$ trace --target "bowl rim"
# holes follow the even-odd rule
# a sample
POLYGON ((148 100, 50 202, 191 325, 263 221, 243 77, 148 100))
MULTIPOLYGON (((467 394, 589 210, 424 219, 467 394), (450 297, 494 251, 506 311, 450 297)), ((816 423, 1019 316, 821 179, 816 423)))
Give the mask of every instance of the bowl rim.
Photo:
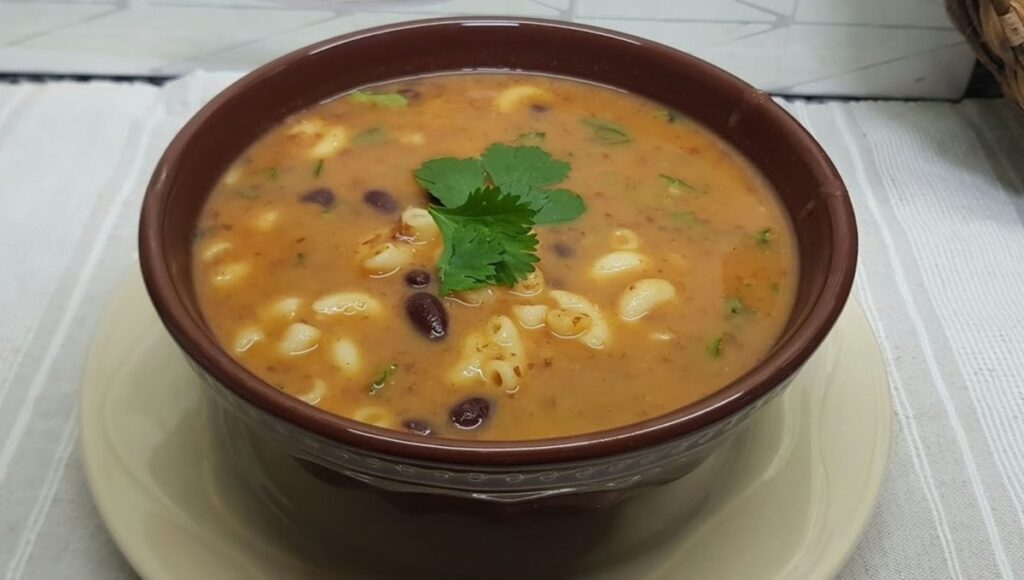
POLYGON ((853 209, 843 181, 823 149, 803 127, 771 98, 753 98, 764 94, 728 72, 687 53, 650 40, 594 26, 536 18, 473 16, 414 20, 359 30, 315 43, 272 60, 237 80, 200 109, 182 128, 161 156, 145 193, 139 227, 140 262, 147 290, 163 323, 185 354, 228 390, 267 413, 333 441, 369 453, 412 461, 474 467, 540 466, 609 457, 636 451, 691 435, 728 418, 785 383, 817 349, 839 317, 852 286, 857 259, 858 238, 853 209), (534 440, 484 441, 428 437, 368 425, 310 406, 266 383, 233 359, 189 314, 175 287, 163 248, 164 209, 172 195, 171 178, 186 148, 210 116, 261 80, 309 56, 366 37, 415 28, 490 24, 496 26, 543 27, 601 36, 611 41, 639 45, 653 57, 685 62, 711 78, 751 97, 746 100, 788 138, 816 173, 822 185, 818 200, 829 212, 833 250, 820 295, 808 308, 806 317, 759 364, 729 384, 698 401, 645 421, 587 433, 534 440))

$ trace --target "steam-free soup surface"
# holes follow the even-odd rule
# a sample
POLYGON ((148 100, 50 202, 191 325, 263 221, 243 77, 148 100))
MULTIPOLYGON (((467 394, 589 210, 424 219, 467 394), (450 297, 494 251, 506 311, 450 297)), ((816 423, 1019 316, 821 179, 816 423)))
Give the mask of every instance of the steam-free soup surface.
POLYGON ((709 395, 756 365, 783 329, 793 301, 797 273, 792 230, 769 184, 734 150, 692 121, 636 96, 571 80, 521 75, 463 74, 401 81, 340 98, 295 114, 252 145, 221 178, 200 217, 194 252, 195 281, 204 314, 225 349, 268 384, 330 412, 381 426, 435 436, 497 440, 522 440, 590 432, 662 415, 709 395), (567 179, 553 186, 578 193, 587 209, 572 221, 534 227, 539 242, 536 272, 512 288, 494 286, 442 296, 437 266, 445 240, 425 208, 433 201, 413 175, 426 161, 441 157, 476 158, 495 143, 540 149, 571 166, 567 179))

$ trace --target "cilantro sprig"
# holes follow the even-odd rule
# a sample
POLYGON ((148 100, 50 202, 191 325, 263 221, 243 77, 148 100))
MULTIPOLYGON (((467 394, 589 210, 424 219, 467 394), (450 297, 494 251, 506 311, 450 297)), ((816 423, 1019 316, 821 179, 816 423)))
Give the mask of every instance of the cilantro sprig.
POLYGON ((428 208, 443 235, 444 247, 438 266, 442 295, 491 285, 512 286, 532 272, 538 259, 536 254, 537 240, 533 226, 568 222, 580 216, 587 209, 581 197, 569 190, 551 187, 563 181, 569 174, 570 164, 556 159, 539 147, 493 144, 478 158, 440 158, 427 161, 415 173, 416 180, 441 203, 428 208))

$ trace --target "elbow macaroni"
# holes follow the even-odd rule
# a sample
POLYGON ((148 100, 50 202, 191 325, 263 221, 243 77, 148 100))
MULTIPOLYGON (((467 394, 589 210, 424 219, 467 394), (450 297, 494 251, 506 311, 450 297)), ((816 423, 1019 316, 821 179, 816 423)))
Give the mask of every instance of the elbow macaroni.
POLYGON ((623 293, 619 300, 618 311, 620 318, 626 322, 636 321, 645 316, 656 307, 674 299, 676 295, 676 291, 673 285, 664 279, 642 279, 630 285, 623 293))
POLYGON ((327 385, 322 379, 314 379, 311 389, 305 393, 296 396, 301 400, 311 405, 317 406, 327 391, 327 385))
POLYGON ((363 269, 373 277, 383 277, 394 273, 411 262, 413 255, 413 250, 407 246, 390 242, 386 242, 377 246, 371 251, 371 255, 363 261, 363 269))
POLYGON ((589 329, 576 338, 591 348, 598 349, 604 348, 611 342, 611 331, 607 321, 597 306, 582 296, 571 292, 560 290, 553 290, 549 293, 562 309, 585 314, 591 318, 591 324, 589 329))
POLYGON ((519 296, 530 297, 540 294, 545 288, 545 280, 543 274, 539 268, 536 268, 522 280, 518 281, 510 290, 511 293, 519 296))
POLYGON ((617 250, 601 257, 596 260, 591 270, 591 276, 598 279, 608 279, 622 274, 636 272, 645 268, 647 264, 647 259, 644 255, 634 251, 626 250, 617 250))
POLYGON ((520 325, 527 329, 533 329, 545 326, 545 320, 549 307, 545 305, 516 305, 511 308, 513 313, 520 325))
POLYGON ((403 239, 415 244, 421 244, 430 242, 436 240, 440 235, 440 231, 429 212, 425 209, 409 207, 402 213, 398 229, 398 236, 403 239))
POLYGON ((530 85, 516 85, 506 89, 497 95, 494 101, 494 105, 497 111, 501 113, 509 113, 530 105, 549 103, 552 99, 552 94, 541 88, 530 85))

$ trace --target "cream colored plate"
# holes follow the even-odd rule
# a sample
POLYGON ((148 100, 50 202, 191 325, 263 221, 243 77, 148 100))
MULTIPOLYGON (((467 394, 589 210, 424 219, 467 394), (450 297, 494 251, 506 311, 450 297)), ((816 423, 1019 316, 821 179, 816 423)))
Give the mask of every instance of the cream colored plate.
POLYGON ((83 437, 87 473, 98 507, 118 545, 138 572, 150 579, 207 578, 430 578, 747 579, 832 578, 850 554, 872 513, 888 459, 891 420, 888 384, 880 351, 861 308, 852 301, 831 336, 784 395, 773 402, 697 472, 677 482, 640 495, 611 510, 583 514, 535 516, 498 521, 446 514, 408 514, 371 495, 328 487, 299 469, 293 461, 247 434, 230 429, 158 321, 136 273, 116 297, 96 337, 85 377, 82 405, 83 437), (702 502, 699 490, 710 490, 702 502))

